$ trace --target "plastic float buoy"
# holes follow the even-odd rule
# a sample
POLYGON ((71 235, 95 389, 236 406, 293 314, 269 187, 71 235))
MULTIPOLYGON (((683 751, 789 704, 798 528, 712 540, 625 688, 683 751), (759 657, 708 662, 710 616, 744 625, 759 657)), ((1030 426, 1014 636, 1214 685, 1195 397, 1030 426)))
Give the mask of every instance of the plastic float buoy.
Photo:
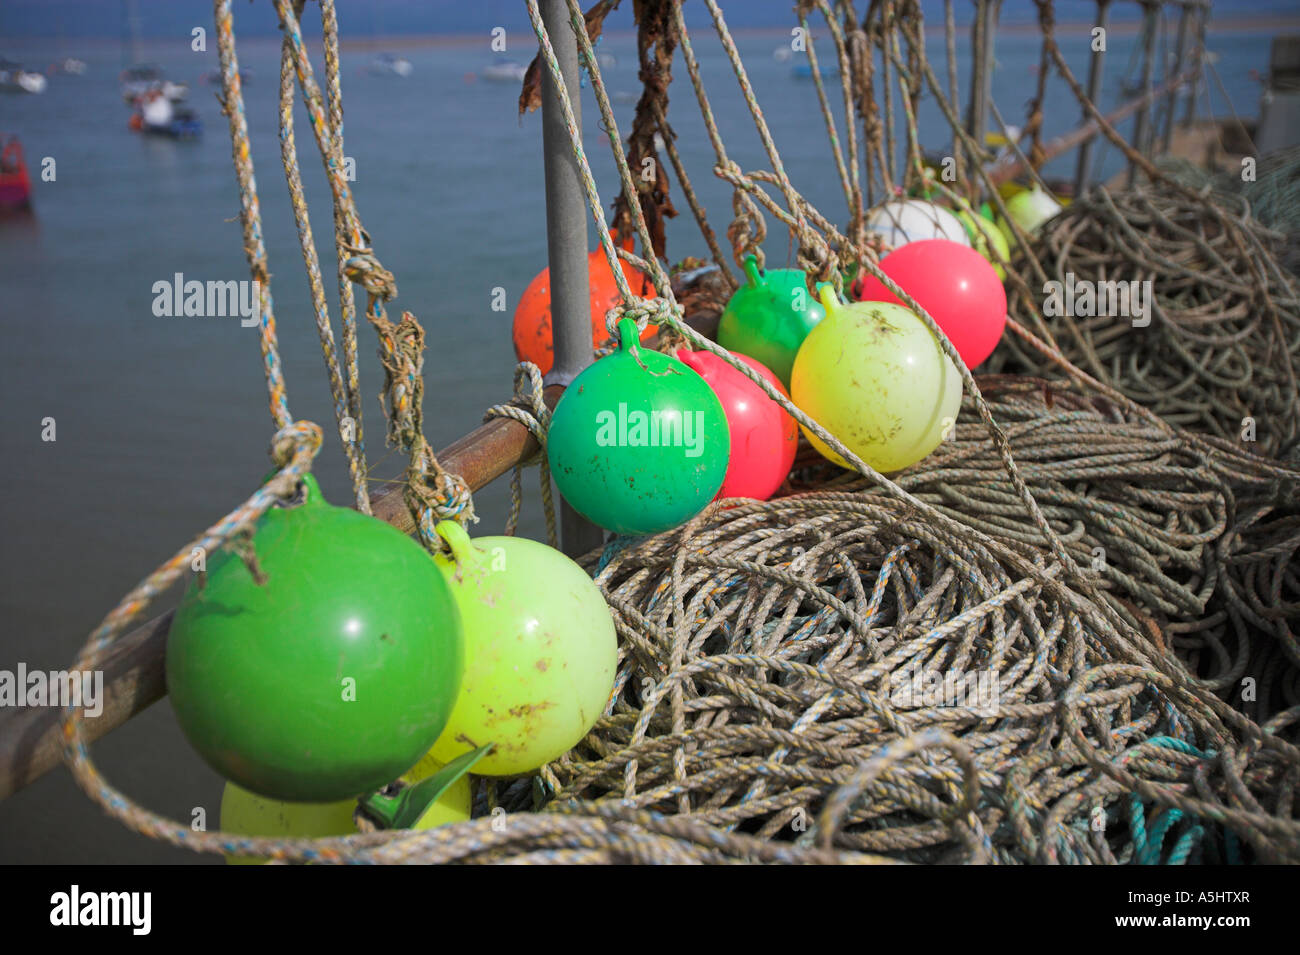
POLYGON ((808 289, 806 273, 800 269, 784 269, 760 270, 755 255, 747 255, 743 264, 747 281, 732 294, 719 321, 717 342, 729 351, 752 357, 776 374, 783 386, 788 387, 795 355, 807 334, 824 317, 824 310, 808 289))
MULTIPOLYGON (((956 420, 960 408, 961 383, 956 369, 919 318, 901 305, 876 302, 840 303, 828 284, 819 291, 828 316, 805 339, 794 364, 791 392, 794 403, 877 472, 894 472, 919 461, 936 448, 956 420)), ((832 462, 848 468, 848 463, 805 428, 812 445, 832 462)))
POLYGON ((354 797, 386 785, 416 764, 438 738, 454 705, 462 669, 462 631, 454 599, 430 556, 415 542, 381 520, 325 502, 313 475, 302 479, 302 504, 269 509, 258 521, 250 543, 264 581, 256 581, 242 559, 228 546, 207 557, 207 572, 191 581, 171 625, 166 654, 168 692, 183 733, 208 763, 229 780, 254 793, 279 800, 325 802, 354 797))
MULTIPOLYGON (((542 270, 529 284, 519 301, 513 317, 512 337, 517 360, 535 363, 543 375, 550 371, 554 361, 550 282, 548 268, 542 270)), ((604 251, 599 248, 588 256, 591 320, 593 347, 600 347, 608 338, 606 314, 621 303, 620 294, 604 251)), ((633 294, 642 298, 656 298, 654 285, 641 271, 621 259, 619 264, 633 294)), ((657 326, 648 325, 642 335, 645 340, 656 333, 657 326)), ((630 251, 632 243, 628 240, 624 248, 630 251)))
MULTIPOLYGON (((790 473, 798 446, 798 426, 794 419, 756 384, 721 358, 709 352, 678 349, 676 357, 701 375, 719 398, 728 422, 730 441, 730 457, 725 479, 717 497, 744 497, 767 501, 790 473)), ((749 355, 735 354, 736 358, 754 369, 788 399, 789 395, 775 374, 749 355)))
MULTIPOLYGON (((1000 340, 1007 321, 1007 304, 1005 290, 989 262, 973 249, 942 239, 910 243, 890 253, 880 261, 880 269, 924 308, 948 337, 968 367, 973 368, 988 358, 1000 340)), ((902 304, 874 275, 864 275, 858 288, 858 299, 902 304)))
POLYGON ((561 553, 541 543, 519 537, 491 536, 471 540, 460 525, 446 520, 436 527, 452 554, 434 558, 456 601, 466 630, 466 667, 458 699, 447 725, 430 754, 445 763, 490 742, 493 748, 472 767, 477 775, 512 775, 533 771, 567 752, 584 737, 603 711, 613 689, 618 656, 616 631, 610 611, 598 587, 581 567, 561 553))
POLYGON ((635 322, 626 318, 619 323, 620 349, 588 366, 566 389, 554 411, 546 445, 554 482, 570 505, 591 522, 620 534, 645 535, 673 528, 698 513, 714 498, 725 477, 729 455, 729 432, 722 406, 702 376, 673 357, 639 348, 635 322))

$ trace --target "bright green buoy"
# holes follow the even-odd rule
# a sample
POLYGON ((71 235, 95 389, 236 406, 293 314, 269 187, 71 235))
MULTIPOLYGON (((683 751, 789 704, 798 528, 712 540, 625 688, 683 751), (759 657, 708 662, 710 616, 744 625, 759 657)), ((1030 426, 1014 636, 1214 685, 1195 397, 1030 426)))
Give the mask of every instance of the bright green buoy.
POLYGON ((459 523, 442 521, 436 531, 450 547, 450 556, 440 554, 434 559, 456 599, 465 628, 466 668, 458 700, 444 732, 431 750, 431 757, 446 763, 489 742, 493 749, 474 764, 474 774, 501 776, 530 772, 565 754, 585 736, 602 713, 614 687, 618 658, 617 636, 611 612, 596 584, 578 564, 543 543, 516 537, 482 537, 471 540, 459 523))
POLYGON ((327 802, 355 797, 388 784, 417 763, 437 739, 454 706, 462 672, 462 632, 456 604, 431 557, 413 541, 381 520, 326 503, 313 476, 302 480, 303 503, 269 510, 258 522, 251 542, 264 581, 259 584, 229 546, 207 557, 206 581, 192 580, 170 627, 166 659, 169 695, 184 735, 214 769, 242 788, 264 797, 295 802, 327 802))
POLYGON ((759 271, 756 256, 747 255, 743 264, 748 281, 733 293, 719 321, 717 340, 724 348, 756 359, 776 374, 784 386, 789 387, 794 359, 803 340, 825 315, 824 308, 808 291, 805 271, 798 269, 776 269, 759 271))
POLYGON ((595 524, 620 534, 642 535, 674 528, 702 510, 715 496, 725 478, 730 452, 729 426, 719 400, 702 376, 675 358, 639 347, 635 322, 625 318, 619 323, 620 350, 595 362, 572 381, 555 408, 547 439, 548 461, 558 489, 575 510, 595 524))

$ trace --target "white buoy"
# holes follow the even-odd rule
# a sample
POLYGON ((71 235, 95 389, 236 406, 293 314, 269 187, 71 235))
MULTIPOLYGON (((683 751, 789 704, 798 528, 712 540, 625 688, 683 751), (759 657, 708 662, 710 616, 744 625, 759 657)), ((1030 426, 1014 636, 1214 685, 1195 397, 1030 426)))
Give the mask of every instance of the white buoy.
POLYGON ((965 229, 957 218, 949 211, 931 202, 920 200, 896 200, 881 205, 872 210, 868 217, 867 228, 882 235, 887 245, 896 247, 915 241, 930 239, 946 239, 970 247, 970 242, 965 229))

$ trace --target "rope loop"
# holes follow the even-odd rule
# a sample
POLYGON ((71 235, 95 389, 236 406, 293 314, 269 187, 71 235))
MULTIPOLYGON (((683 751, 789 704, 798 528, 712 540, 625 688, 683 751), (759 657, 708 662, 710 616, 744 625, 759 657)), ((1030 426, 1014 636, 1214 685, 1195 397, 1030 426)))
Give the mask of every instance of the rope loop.
POLYGON ((539 481, 549 545, 558 550, 559 544, 552 488, 546 451, 548 435, 552 414, 544 399, 544 386, 540 369, 532 362, 520 362, 516 367, 514 375, 514 395, 509 402, 492 406, 485 412, 484 421, 500 417, 510 418, 525 426, 538 441, 540 448, 538 452, 512 469, 511 482, 511 500, 504 531, 505 536, 514 536, 522 508, 522 468, 536 463, 539 467, 539 481))
POLYGON ((543 397, 544 387, 540 369, 532 362, 519 362, 514 373, 514 394, 509 402, 494 405, 488 408, 483 417, 484 422, 499 417, 506 417, 523 424, 538 441, 542 450, 525 464, 535 463, 538 457, 545 453, 546 441, 552 414, 543 397))

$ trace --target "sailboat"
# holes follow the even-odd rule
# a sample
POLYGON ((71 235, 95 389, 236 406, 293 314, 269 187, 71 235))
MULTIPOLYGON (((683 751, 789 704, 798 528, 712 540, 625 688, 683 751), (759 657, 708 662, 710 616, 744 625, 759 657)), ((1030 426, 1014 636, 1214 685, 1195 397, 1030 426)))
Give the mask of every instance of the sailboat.
POLYGON ((123 100, 130 106, 138 106, 147 94, 158 91, 171 102, 180 102, 188 96, 188 85, 169 80, 159 65, 141 62, 141 28, 137 0, 124 0, 124 17, 127 36, 124 40, 124 61, 129 48, 129 62, 125 63, 119 78, 123 100))

